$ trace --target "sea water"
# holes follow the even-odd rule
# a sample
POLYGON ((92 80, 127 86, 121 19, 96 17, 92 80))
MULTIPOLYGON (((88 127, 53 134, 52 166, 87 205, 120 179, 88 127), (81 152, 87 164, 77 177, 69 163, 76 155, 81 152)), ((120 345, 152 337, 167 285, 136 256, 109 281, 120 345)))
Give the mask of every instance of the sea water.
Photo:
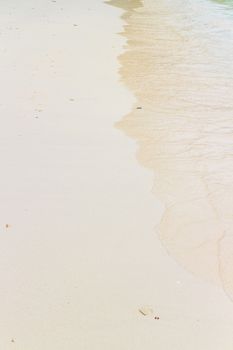
POLYGON ((233 297, 233 146, 233 1, 188 0, 166 0, 160 1, 147 0, 134 2, 136 8, 128 10, 124 17, 126 22, 125 30, 123 34, 127 39, 126 51, 120 59, 122 65, 121 72, 122 79, 138 99, 133 111, 123 118, 116 126, 138 141, 137 157, 142 165, 153 170, 155 177, 153 191, 163 204, 165 208, 161 223, 157 229, 157 233, 168 253, 187 270, 209 281, 220 284, 229 296, 233 297))

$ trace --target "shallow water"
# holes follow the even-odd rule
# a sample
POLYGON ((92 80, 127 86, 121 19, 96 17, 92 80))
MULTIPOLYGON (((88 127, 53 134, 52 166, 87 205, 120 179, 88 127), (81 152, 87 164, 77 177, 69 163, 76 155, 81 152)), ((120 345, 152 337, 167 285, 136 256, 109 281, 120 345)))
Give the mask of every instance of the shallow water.
POLYGON ((145 0, 143 3, 139 1, 131 1, 135 8, 129 7, 125 15, 126 25, 123 35, 127 38, 126 52, 120 57, 122 81, 134 92, 137 100, 134 110, 116 125, 139 143, 137 157, 142 165, 153 170, 155 175, 154 192, 164 205, 165 209, 161 223, 157 230, 160 238, 170 255, 189 271, 203 278, 221 285, 229 296, 233 297, 233 185, 232 181, 233 161, 233 73, 233 23, 229 6, 205 0, 196 1, 166 0, 161 1, 145 0))

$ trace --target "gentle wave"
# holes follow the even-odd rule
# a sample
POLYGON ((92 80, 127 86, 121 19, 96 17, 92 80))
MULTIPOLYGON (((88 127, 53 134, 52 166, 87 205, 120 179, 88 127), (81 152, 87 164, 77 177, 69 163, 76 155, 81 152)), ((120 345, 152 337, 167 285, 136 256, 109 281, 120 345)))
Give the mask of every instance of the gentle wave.
MULTIPOLYGON (((139 1, 129 1, 125 7, 126 12, 124 16, 126 23, 124 35, 127 39, 126 51, 120 58, 122 66, 121 71, 122 80, 134 93, 137 99, 137 104, 132 112, 116 125, 138 141, 138 159, 142 165, 153 170, 155 174, 154 192, 164 204, 165 210, 159 230, 159 236, 170 255, 191 272, 206 279, 222 284, 227 294, 233 297, 233 139, 233 20, 229 13, 229 8, 218 1, 212 2, 205 0, 196 1, 167 0, 161 1, 145 0, 143 3, 139 1)), ((113 5, 121 6, 121 2, 109 1, 113 5)))

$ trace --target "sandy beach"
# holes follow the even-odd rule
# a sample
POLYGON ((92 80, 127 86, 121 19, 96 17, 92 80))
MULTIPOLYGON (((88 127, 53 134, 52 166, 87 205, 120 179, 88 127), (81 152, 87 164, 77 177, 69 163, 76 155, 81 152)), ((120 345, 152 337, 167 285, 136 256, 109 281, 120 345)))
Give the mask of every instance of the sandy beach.
MULTIPOLYGON (((216 272, 215 255, 210 253, 203 263, 203 254, 187 258, 187 245, 191 240, 189 235, 183 247, 178 238, 170 247, 168 228, 177 224, 166 219, 169 200, 179 196, 181 200, 193 198, 189 186, 180 191, 178 174, 173 166, 172 159, 176 160, 163 138, 170 139, 164 131, 161 119, 151 120, 152 114, 162 116, 163 103, 167 106, 168 124, 173 123, 171 110, 175 106, 171 96, 165 93, 179 75, 174 69, 168 79, 164 70, 160 69, 158 75, 154 76, 154 69, 162 66, 158 51, 151 51, 155 33, 159 33, 159 49, 162 57, 170 56, 178 47, 167 48, 162 43, 171 37, 169 1, 162 1, 157 8, 152 0, 105 1, 94 0, 76 1, 20 1, 10 0, 0 5, 1 102, 0 155, 1 159, 0 194, 0 274, 1 278, 0 299, 0 349, 5 350, 82 350, 182 350, 210 349, 215 350, 232 350, 233 305, 216 272), (156 162, 156 153, 169 155, 169 162, 156 162), (163 31, 159 16, 167 14, 167 32, 163 31), (156 131, 160 129, 160 149, 156 131), (159 88, 154 85, 159 78, 159 88)), ((195 176, 194 187, 203 194, 202 187, 195 176)), ((191 168, 177 167, 183 175, 191 168)), ((181 181, 188 184, 191 178, 182 176, 181 181)), ((188 217, 193 208, 188 207, 184 217, 188 217)), ((188 131, 178 123, 171 126, 188 131)), ((211 224, 216 226, 206 208, 211 224)), ((183 78, 177 90, 182 91, 183 78)), ((222 90, 226 81, 222 75, 222 90)), ((217 231, 215 241, 220 239, 217 231)), ((230 96, 227 103, 230 111, 230 96)))

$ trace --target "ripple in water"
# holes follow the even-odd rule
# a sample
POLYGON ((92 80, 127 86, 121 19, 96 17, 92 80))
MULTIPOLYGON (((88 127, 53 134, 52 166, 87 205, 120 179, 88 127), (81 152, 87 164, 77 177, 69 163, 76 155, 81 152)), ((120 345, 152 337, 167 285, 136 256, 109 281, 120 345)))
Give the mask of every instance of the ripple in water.
POLYGON ((132 112, 116 125, 138 141, 138 159, 142 165, 153 170, 155 175, 154 192, 164 204, 165 210, 159 229, 159 236, 167 250, 180 264, 193 273, 204 278, 221 284, 228 295, 233 298, 233 78, 233 20, 229 13, 228 8, 219 3, 206 0, 170 0, 156 1, 152 0, 138 1, 128 0, 123 6, 121 1, 109 1, 112 5, 124 7, 125 30, 123 34, 127 39, 126 51, 120 58, 122 66, 121 71, 122 80, 136 96, 137 104, 132 112))

